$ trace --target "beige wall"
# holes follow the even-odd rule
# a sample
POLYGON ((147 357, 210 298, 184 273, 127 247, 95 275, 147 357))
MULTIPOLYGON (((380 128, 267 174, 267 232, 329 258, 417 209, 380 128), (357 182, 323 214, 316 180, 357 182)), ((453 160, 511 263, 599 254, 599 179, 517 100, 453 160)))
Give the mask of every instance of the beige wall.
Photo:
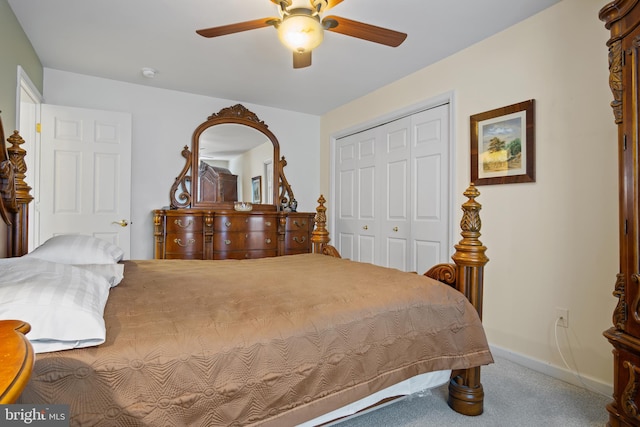
POLYGON ((31 80, 42 94, 43 68, 35 52, 6 0, 0 0, 0 109, 6 134, 16 127, 16 98, 17 76, 17 66, 20 65, 26 72, 31 80))
POLYGON ((613 99, 608 87, 607 31, 598 19, 598 11, 606 3, 602 0, 565 0, 527 20, 438 63, 328 113, 321 118, 321 192, 330 195, 330 140, 343 131, 449 92, 454 94, 452 117, 456 159, 455 189, 458 205, 464 201, 462 194, 470 182, 469 159, 469 117, 474 114, 534 98, 536 102, 537 183, 481 186, 482 240, 488 248, 489 263, 486 268, 484 323, 491 344, 537 362, 562 367, 563 363, 555 346, 554 324, 556 306, 569 309, 569 329, 559 329, 558 339, 568 361, 586 377, 606 385, 612 384, 612 362, 611 347, 601 333, 610 326, 615 301, 611 294, 618 269, 616 149, 616 131, 609 102, 613 99))
MULTIPOLYGON (((16 127, 16 108, 17 68, 19 64, 23 69, 42 94, 43 68, 36 54, 14 15, 6 0, 0 0, 0 109, 6 137, 8 137, 16 127)), ((6 241, 6 228, 0 219, 0 241, 6 241)), ((0 257, 6 256, 6 249, 5 245, 0 245, 0 257)))

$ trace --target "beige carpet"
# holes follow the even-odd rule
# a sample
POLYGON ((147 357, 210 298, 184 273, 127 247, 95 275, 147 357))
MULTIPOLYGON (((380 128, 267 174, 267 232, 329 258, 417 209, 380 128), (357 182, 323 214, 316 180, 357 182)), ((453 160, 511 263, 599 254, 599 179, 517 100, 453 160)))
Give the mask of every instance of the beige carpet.
POLYGON ((605 426, 608 420, 608 414, 605 407, 612 399, 608 397, 561 381, 521 366, 505 359, 495 357, 496 363, 483 368, 482 381, 485 393, 484 413, 476 417, 467 417, 454 412, 447 406, 447 386, 416 394, 380 409, 340 422, 336 427, 364 427, 379 426, 410 427, 450 426, 497 427, 574 427, 605 426))

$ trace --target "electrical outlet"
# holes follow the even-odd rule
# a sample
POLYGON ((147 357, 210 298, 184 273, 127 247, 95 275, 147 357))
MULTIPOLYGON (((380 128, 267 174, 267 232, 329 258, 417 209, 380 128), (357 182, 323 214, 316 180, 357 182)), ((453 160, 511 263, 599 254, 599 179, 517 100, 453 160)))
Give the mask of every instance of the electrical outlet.
POLYGON ((557 307, 556 310, 556 315, 557 325, 561 327, 568 328, 569 326, 569 310, 565 308, 561 308, 557 307))

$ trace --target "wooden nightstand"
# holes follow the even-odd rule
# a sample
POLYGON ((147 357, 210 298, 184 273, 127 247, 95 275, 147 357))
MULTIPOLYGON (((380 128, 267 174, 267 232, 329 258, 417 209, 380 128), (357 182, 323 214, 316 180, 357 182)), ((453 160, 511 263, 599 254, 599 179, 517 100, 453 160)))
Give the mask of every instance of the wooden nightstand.
POLYGON ((10 404, 15 402, 28 382, 35 362, 33 348, 31 344, 24 334, 28 333, 31 328, 29 324, 25 322, 17 320, 2 320, 0 323, 0 404, 10 404))

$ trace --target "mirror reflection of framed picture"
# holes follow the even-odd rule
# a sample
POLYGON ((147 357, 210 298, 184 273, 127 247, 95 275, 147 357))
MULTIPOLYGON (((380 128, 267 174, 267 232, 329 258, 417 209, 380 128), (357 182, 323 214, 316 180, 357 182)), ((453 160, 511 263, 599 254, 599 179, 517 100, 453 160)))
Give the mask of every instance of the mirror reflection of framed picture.
POLYGON ((471 181, 476 185, 518 183, 535 182, 535 142, 534 99, 471 116, 470 120, 471 142, 471 181))
POLYGON ((262 177, 260 176, 256 176, 252 178, 252 203, 262 203, 262 177))

